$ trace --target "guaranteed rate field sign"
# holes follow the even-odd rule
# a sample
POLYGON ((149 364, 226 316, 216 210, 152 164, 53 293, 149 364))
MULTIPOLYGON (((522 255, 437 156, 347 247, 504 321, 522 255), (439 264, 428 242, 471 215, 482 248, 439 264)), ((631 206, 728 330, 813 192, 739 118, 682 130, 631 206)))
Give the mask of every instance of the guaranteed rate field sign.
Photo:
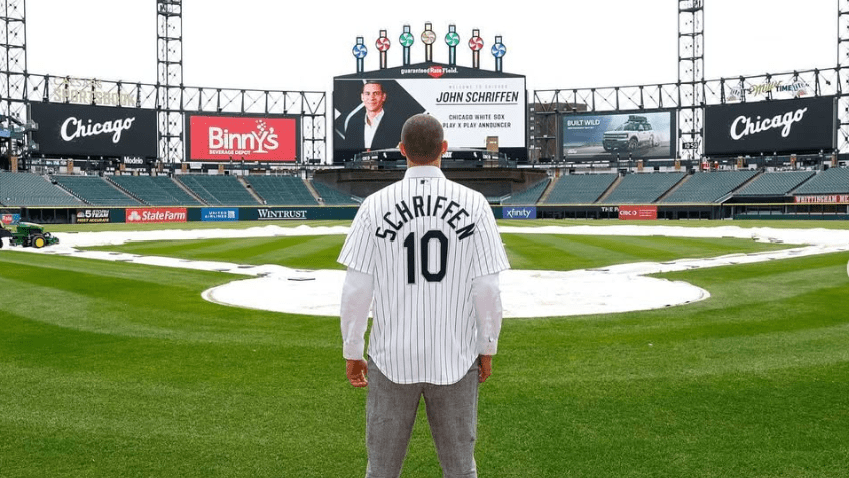
POLYGON ((285 162, 295 162, 299 155, 299 121, 297 117, 259 116, 193 115, 187 115, 187 150, 189 160, 236 161, 285 162))

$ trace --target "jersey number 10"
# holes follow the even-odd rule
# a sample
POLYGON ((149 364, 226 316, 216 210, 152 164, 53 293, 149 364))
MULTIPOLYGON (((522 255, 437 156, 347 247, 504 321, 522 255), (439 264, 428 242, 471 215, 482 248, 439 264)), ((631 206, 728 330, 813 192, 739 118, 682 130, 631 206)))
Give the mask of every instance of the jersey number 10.
MULTIPOLYGON (((441 230, 430 230, 421 237, 420 242, 420 254, 421 273, 425 280, 429 282, 439 282, 446 276, 446 270, 448 250, 448 239, 441 230), (439 269, 435 272, 431 272, 428 267, 429 261, 429 244, 431 240, 437 240, 439 244, 439 269)), ((415 233, 411 232, 406 237, 403 244, 407 252, 407 281, 410 285, 415 283, 415 275, 416 246, 415 233)))

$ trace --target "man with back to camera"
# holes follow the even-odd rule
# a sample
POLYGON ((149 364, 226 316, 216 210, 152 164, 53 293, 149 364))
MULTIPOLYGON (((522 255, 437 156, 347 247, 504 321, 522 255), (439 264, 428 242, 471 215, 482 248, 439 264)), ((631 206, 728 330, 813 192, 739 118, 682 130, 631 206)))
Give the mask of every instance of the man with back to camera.
POLYGON ((367 197, 359 209, 337 260, 348 268, 342 294, 341 327, 347 378, 354 387, 369 387, 366 409, 367 478, 399 477, 421 396, 425 399, 427 416, 444 477, 477 477, 474 452, 476 436, 478 388, 491 374, 491 358, 496 352, 502 317, 498 272, 510 268, 488 201, 480 193, 446 179, 440 168, 442 156, 448 148, 440 122, 430 115, 422 114, 411 117, 402 128, 400 149, 409 166, 403 179, 367 197), (373 298, 374 313, 368 351, 368 363, 363 359, 364 337, 373 298))

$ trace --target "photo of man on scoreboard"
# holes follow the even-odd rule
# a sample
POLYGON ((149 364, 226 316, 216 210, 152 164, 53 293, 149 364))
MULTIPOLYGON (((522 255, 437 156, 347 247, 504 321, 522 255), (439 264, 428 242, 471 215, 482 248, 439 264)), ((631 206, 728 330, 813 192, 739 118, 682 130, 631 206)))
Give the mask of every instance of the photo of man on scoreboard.
POLYGON ((362 85, 359 95, 360 103, 337 123, 337 131, 336 140, 338 144, 335 150, 344 150, 347 156, 368 151, 397 148, 400 138, 401 129, 407 118, 422 111, 421 107, 411 105, 390 90, 392 81, 382 81, 367 80, 362 85))

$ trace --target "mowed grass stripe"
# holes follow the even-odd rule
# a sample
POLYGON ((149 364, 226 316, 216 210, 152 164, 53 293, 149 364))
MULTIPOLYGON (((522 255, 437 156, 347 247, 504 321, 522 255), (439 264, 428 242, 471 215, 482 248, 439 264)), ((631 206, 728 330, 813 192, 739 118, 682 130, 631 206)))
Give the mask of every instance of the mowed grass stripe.
POLYGON ((346 236, 338 235, 326 235, 324 236, 300 236, 264 237, 188 240, 131 242, 124 245, 92 248, 96 250, 116 251, 135 254, 174 257, 203 261, 223 261, 254 265, 271 264, 278 264, 293 268, 306 269, 344 269, 336 260, 346 236))
MULTIPOLYGON (((538 269, 541 265, 544 270, 565 270, 596 267, 640 261, 664 261, 677 259, 707 257, 736 253, 747 253, 785 249, 793 246, 757 242, 747 239, 725 238, 679 238, 659 236, 594 236, 538 234, 502 234, 512 269, 538 269), (540 264, 539 259, 544 256, 546 260, 540 264)), ((256 265, 265 264, 278 264, 294 268, 317 269, 344 269, 336 260, 344 240, 344 235, 302 236, 135 242, 117 246, 99 247, 93 249, 148 255, 175 257, 194 260, 225 261, 256 265)))
MULTIPOLYGON (((0 327, 0 476, 251 476, 362 477, 366 459, 363 438, 364 391, 352 389, 345 381, 337 319, 288 315, 205 304, 198 294, 211 285, 236 278, 231 275, 3 251, 0 255, 1 303, 0 327), (102 291, 114 275, 121 290, 139 288, 144 298, 118 300, 124 314, 98 316, 105 309, 51 307, 48 319, 28 309, 67 301, 110 301, 102 291), (87 313, 91 322, 111 325, 109 330, 80 327, 79 313, 87 313), (138 323, 155 332, 138 333, 138 323)), ((841 253, 666 274, 661 277, 694 283, 711 291, 711 299, 681 307, 620 314, 505 321, 493 377, 481 388, 478 463, 481 476, 516 477, 683 476, 841 476, 849 466, 849 376, 846 260, 849 254, 841 253)), ((421 409, 405 468, 404 477, 440 476, 435 454, 421 409)), ((547 269, 559 251, 540 247, 533 269, 547 269)))

